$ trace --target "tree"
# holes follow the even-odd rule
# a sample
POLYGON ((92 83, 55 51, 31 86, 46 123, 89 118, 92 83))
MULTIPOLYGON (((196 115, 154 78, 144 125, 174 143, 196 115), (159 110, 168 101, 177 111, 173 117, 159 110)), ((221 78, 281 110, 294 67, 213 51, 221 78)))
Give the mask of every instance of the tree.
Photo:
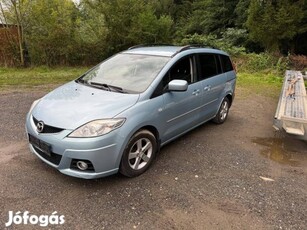
POLYGON ((236 27, 239 27, 239 29, 245 28, 245 24, 247 20, 248 16, 248 9, 250 4, 250 0, 239 0, 239 1, 236 6, 234 11, 236 15, 235 24, 236 27))
POLYGON ((108 56, 116 52, 127 48, 136 44, 144 43, 167 42, 171 40, 171 32, 172 20, 169 16, 161 14, 159 17, 155 15, 154 10, 151 4, 147 4, 142 0, 132 0, 128 1, 124 0, 107 0, 103 1, 93 0, 87 0, 83 2, 89 5, 92 9, 96 11, 96 15, 103 17, 104 23, 100 26, 105 28, 105 38, 106 52, 108 56))
POLYGON ((131 31, 128 36, 132 44, 151 43, 169 43, 171 40, 171 29, 173 22, 170 16, 162 15, 158 19, 153 10, 150 6, 146 6, 146 8, 139 14, 133 18, 131 26, 131 31))
POLYGON ((251 39, 262 44, 268 52, 280 52, 280 47, 281 42, 287 40, 291 40, 297 33, 299 26, 304 14, 303 11, 304 0, 269 0, 263 1, 255 0, 251 0, 248 13, 247 25, 251 39))
POLYGON ((298 27, 297 35, 294 37, 292 41, 290 41, 290 46, 292 50, 293 51, 297 54, 307 54, 307 45, 306 40, 307 42, 307 1, 305 0, 305 2, 303 8, 304 15, 298 27))
MULTIPOLYGON (((21 66, 25 66, 25 59, 24 55, 25 51, 24 44, 25 44, 24 33, 24 23, 23 19, 24 13, 24 9, 28 1, 24 0, 1 0, 0 3, 0 18, 4 25, 9 26, 16 26, 17 30, 17 41, 18 47, 19 61, 21 66)), ((7 34, 9 33, 8 31, 6 35, 7 39, 13 38, 15 37, 11 35, 13 34, 7 34)), ((10 41, 9 41, 12 47, 15 43, 10 41)))
POLYGON ((39 64, 55 65, 64 64, 69 64, 69 60, 71 59, 75 46, 75 32, 77 28, 78 11, 72 1, 68 0, 30 0, 31 9, 24 22, 29 26, 25 31, 25 34, 31 57, 34 63, 39 64))
MULTIPOLYGON (((235 9, 237 4, 240 0, 225 0, 221 1, 209 0, 195 0, 192 4, 193 10, 186 24, 186 29, 185 34, 195 34, 193 33, 201 34, 207 34, 211 33, 219 35, 223 31, 230 27, 234 27, 236 14, 234 14, 235 9)), ((188 19, 182 19, 186 21, 188 19)))

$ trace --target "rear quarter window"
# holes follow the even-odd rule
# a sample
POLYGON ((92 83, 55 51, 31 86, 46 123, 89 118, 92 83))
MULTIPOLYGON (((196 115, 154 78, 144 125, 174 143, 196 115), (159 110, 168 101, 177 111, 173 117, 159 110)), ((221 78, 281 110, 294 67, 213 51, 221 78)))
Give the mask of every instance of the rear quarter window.
POLYGON ((223 72, 228 72, 233 70, 233 66, 231 61, 229 57, 225 55, 220 55, 220 57, 222 65, 223 72))

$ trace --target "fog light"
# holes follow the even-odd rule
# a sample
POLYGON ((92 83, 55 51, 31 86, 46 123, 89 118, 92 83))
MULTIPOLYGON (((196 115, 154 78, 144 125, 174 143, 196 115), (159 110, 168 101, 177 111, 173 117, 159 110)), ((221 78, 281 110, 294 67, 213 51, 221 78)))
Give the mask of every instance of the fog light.
POLYGON ((83 171, 88 169, 88 164, 86 162, 82 161, 78 161, 76 165, 77 165, 78 169, 79 169, 83 171))

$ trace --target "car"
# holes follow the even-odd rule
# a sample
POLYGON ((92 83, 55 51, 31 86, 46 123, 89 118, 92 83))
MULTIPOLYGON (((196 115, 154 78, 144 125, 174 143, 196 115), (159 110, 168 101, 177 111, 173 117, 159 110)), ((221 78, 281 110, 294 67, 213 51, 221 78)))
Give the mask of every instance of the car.
POLYGON ((220 125, 226 120, 235 95, 236 72, 228 54, 218 49, 193 45, 182 46, 166 45, 140 45, 121 52, 100 63, 75 80, 67 83, 52 91, 40 99, 34 101, 26 117, 26 131, 31 152, 47 164, 57 169, 62 173, 70 176, 88 179, 103 177, 120 172, 124 176, 133 177, 138 176, 146 171, 152 163, 161 147, 174 140, 180 136, 210 120, 220 125))

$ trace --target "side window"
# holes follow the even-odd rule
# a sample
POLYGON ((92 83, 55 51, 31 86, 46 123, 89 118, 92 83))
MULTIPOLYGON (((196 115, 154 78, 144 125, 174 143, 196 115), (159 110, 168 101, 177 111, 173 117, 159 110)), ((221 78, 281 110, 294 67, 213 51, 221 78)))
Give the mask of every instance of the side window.
POLYGON ((221 61, 219 57, 219 55, 215 55, 216 61, 217 63, 217 67, 218 73, 219 74, 223 73, 222 68, 221 61))
POLYGON ((202 80, 219 74, 221 70, 220 69, 219 63, 216 55, 214 54, 200 54, 199 57, 199 68, 200 72, 199 77, 200 79, 198 80, 202 80))
POLYGON ((170 70, 168 74, 169 74, 169 78, 167 83, 171 81, 172 80, 178 79, 179 80, 185 80, 190 84, 192 81, 191 77, 192 79, 191 62, 190 57, 185 57, 177 62, 170 70))
POLYGON ((223 72, 225 72, 232 71, 233 69, 233 67, 231 61, 229 57, 224 55, 220 55, 220 57, 222 64, 223 72))
POLYGON ((168 83, 173 80, 186 80, 189 84, 193 82, 192 57, 185 57, 176 62, 172 67, 167 73, 159 84, 151 97, 152 98, 156 97, 163 94, 163 93, 167 87, 168 83))

